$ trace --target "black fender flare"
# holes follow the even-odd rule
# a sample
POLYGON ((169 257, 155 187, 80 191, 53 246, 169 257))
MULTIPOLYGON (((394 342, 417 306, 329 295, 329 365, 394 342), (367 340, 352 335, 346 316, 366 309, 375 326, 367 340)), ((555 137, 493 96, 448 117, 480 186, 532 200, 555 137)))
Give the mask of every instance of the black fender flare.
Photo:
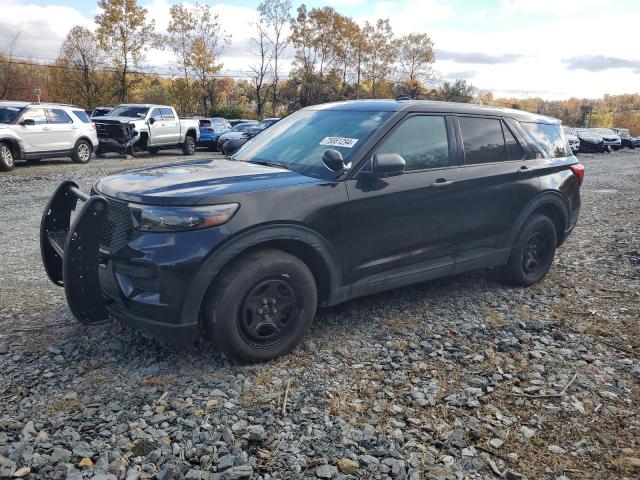
POLYGON ((305 243, 317 253, 323 261, 329 273, 329 295, 331 296, 342 286, 343 278, 343 273, 332 245, 322 236, 312 229, 296 224, 270 224, 256 227, 238 234, 226 240, 223 245, 214 250, 200 268, 192 282, 185 297, 181 312, 180 324, 194 324, 198 322, 201 306, 208 289, 216 276, 226 265, 239 255, 251 248, 270 241, 281 240, 293 240, 305 243))
POLYGON ((512 229, 509 240, 509 245, 512 245, 515 238, 521 229, 528 217, 534 212, 540 208, 548 205, 554 207, 560 214, 564 227, 563 231, 557 233, 561 235, 559 244, 561 244, 566 235, 566 230, 570 223, 569 205, 566 199, 561 193, 550 190, 541 193, 532 199, 522 211, 517 218, 512 229))

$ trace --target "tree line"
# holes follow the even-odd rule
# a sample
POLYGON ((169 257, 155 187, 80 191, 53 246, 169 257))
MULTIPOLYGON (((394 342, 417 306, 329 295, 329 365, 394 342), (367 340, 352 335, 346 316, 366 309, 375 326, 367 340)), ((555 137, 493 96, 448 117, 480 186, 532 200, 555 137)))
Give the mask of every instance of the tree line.
POLYGON ((361 24, 329 7, 309 8, 302 3, 292 16, 292 0, 262 0, 257 9, 257 20, 249 26, 253 34, 248 47, 252 57, 246 71, 234 78, 222 74, 222 56, 231 42, 231 35, 223 29, 219 18, 206 3, 177 4, 170 7, 170 21, 166 32, 158 33, 147 9, 133 0, 99 0, 95 32, 78 25, 70 29, 54 62, 47 65, 36 65, 15 58, 14 51, 20 35, 8 38, 0 55, 0 99, 32 99, 34 87, 42 88, 43 100, 76 104, 88 108, 133 102, 173 104, 182 115, 213 115, 263 117, 268 115, 281 116, 311 104, 360 98, 390 98, 400 95, 424 99, 481 103, 518 108, 561 118, 565 124, 592 126, 628 126, 640 135, 640 99, 639 95, 607 96, 600 100, 545 101, 541 99, 494 99, 490 92, 480 90, 463 80, 452 82, 442 81, 433 67, 435 58, 433 42, 427 33, 419 32, 401 36, 395 34, 387 18, 361 24), (145 67, 147 54, 152 49, 163 49, 172 53, 173 62, 169 72, 159 73, 152 67, 145 67))

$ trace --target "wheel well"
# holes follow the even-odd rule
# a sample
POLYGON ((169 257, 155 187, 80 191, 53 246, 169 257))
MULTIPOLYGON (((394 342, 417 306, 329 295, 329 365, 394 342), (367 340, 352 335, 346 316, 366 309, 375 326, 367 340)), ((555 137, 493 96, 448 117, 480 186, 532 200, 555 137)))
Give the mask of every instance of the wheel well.
POLYGON ((188 130, 186 134, 186 136, 189 136, 194 138, 194 141, 197 137, 195 130, 188 130))
POLYGON ((78 138, 78 140, 76 142, 76 147, 79 141, 85 141, 89 146, 93 153, 94 147, 91 140, 87 137, 83 137, 85 136, 78 138))
POLYGON ((564 239, 565 231, 567 227, 565 218, 562 213, 557 206, 551 203, 545 203, 534 210, 531 214, 542 214, 550 218, 553 222, 556 228, 557 242, 557 246, 561 245, 564 239))
POLYGON ((4 139, 0 139, 0 143, 4 143, 7 144, 11 151, 12 156, 13 155, 14 159, 18 159, 21 155, 20 154, 20 148, 18 144, 14 139, 8 138, 2 138, 4 139))

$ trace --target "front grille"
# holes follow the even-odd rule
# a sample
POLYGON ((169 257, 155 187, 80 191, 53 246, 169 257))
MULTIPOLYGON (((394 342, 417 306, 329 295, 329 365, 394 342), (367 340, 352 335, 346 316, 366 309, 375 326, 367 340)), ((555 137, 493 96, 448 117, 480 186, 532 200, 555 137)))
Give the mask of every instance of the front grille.
POLYGON ((108 204, 108 210, 107 217, 102 230, 100 247, 109 252, 115 251, 126 245, 129 241, 133 232, 133 224, 129 207, 126 203, 106 197, 108 204))

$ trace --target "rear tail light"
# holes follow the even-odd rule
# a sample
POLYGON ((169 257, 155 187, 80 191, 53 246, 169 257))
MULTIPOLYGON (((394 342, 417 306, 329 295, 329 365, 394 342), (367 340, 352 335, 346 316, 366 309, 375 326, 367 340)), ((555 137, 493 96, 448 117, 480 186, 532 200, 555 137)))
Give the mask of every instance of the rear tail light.
POLYGON ((575 164, 570 167, 572 172, 577 176, 579 181, 579 185, 582 185, 584 180, 585 173, 585 169, 583 165, 581 164, 575 164))

